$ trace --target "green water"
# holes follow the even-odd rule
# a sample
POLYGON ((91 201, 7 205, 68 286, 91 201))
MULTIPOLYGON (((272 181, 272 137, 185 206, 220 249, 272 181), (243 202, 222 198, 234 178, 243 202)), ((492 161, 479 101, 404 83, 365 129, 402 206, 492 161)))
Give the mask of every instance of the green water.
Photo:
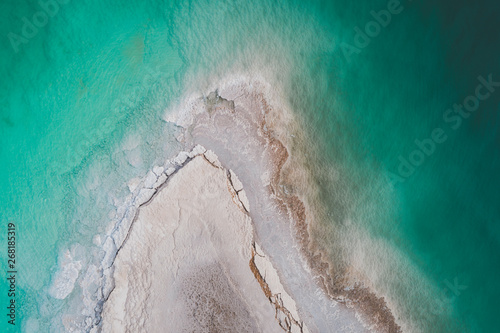
MULTIPOLYGON (((333 231, 324 242, 371 277, 377 290, 385 293, 398 310, 398 321, 423 332, 495 332, 498 322, 500 232, 499 219, 499 112, 500 91, 493 92, 457 129, 443 119, 446 110, 475 92, 479 75, 500 81, 498 60, 500 36, 495 24, 500 10, 494 2, 403 1, 389 23, 354 53, 346 52, 346 44, 356 47, 354 27, 363 27, 373 19, 370 12, 388 8, 388 1, 270 2, 217 2, 97 1, 60 3, 58 11, 24 43, 10 43, 9 32, 22 36, 23 16, 31 20, 41 9, 38 1, 1 3, 0 106, 0 165, 2 248, 6 249, 7 222, 15 222, 17 229, 17 326, 8 325, 5 314, 0 322, 1 330, 37 332, 63 331, 62 320, 84 323, 86 315, 76 312, 84 290, 79 283, 90 265, 98 263, 100 247, 93 243, 94 235, 105 233, 115 204, 127 195, 125 183, 181 149, 175 138, 177 127, 163 120, 164 111, 179 104, 184 91, 240 68, 257 71, 271 64, 274 83, 284 88, 291 106, 303 122, 309 137, 317 143, 316 177, 321 183, 321 194, 329 213, 326 221, 333 231), (406 160, 418 148, 414 141, 430 138, 435 128, 441 128, 447 137, 406 179, 398 173, 400 155, 406 160), (67 249, 81 268, 72 292, 63 299, 54 298, 52 289, 67 249), (348 248, 351 239, 361 240, 356 248, 348 248)), ((8 305, 7 283, 0 284, 0 304, 8 305)), ((7 272, 6 250, 1 252, 0 272, 7 272)))

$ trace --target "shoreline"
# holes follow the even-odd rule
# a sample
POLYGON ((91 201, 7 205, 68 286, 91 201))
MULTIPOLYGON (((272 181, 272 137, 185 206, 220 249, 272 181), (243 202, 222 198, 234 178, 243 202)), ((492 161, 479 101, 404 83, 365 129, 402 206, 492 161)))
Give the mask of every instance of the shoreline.
POLYGON ((383 300, 366 288, 354 288, 346 292, 331 279, 331 266, 319 251, 311 247, 312 242, 309 229, 307 201, 295 194, 287 195, 286 185, 281 184, 284 166, 290 163, 289 148, 279 140, 276 128, 282 125, 283 119, 278 119, 282 110, 272 110, 272 97, 266 96, 266 89, 260 81, 252 82, 251 90, 243 80, 239 83, 234 81, 202 98, 196 98, 187 103, 190 109, 167 120, 186 128, 185 134, 179 138, 188 147, 196 147, 190 152, 182 152, 162 167, 154 167, 142 181, 142 188, 136 184, 129 184, 133 196, 118 211, 117 217, 113 223, 103 244, 106 254, 102 261, 102 297, 96 309, 96 323, 91 330, 97 332, 101 325, 101 312, 111 292, 115 287, 113 276, 115 271, 114 260, 127 238, 137 218, 139 208, 148 205, 164 187, 168 187, 167 181, 200 153, 202 145, 215 151, 226 168, 236 173, 247 190, 250 215, 255 229, 256 238, 275 266, 278 275, 296 302, 304 322, 310 326, 312 332, 332 327, 332 317, 340 323, 348 322, 358 327, 358 331, 400 332, 393 316, 383 300), (273 209, 279 214, 275 228, 265 222, 267 209, 273 209), (293 244, 275 245, 270 238, 280 236, 290 237, 293 244), (297 249, 298 257, 291 261, 283 256, 284 248, 297 249), (229 149, 238 142, 248 142, 243 150, 229 149), (311 281, 310 290, 300 290, 296 284, 304 285, 305 281, 311 281), (217 128, 221 123, 225 132, 217 137, 217 128), (314 314, 315 309, 321 304, 321 314, 314 314), (258 196, 264 194, 269 202, 263 202, 258 196), (247 170, 245 165, 257 166, 255 170, 247 170), (242 112, 242 105, 250 108, 242 112), (257 206, 257 213, 252 209, 257 206))

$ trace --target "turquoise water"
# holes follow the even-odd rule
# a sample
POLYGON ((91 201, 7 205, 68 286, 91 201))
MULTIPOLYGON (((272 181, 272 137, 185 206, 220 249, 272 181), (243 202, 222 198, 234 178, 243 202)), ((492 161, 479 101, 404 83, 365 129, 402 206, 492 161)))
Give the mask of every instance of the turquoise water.
MULTIPOLYGON (((325 222, 332 232, 323 241, 335 253, 369 277, 398 309, 399 322, 425 332, 493 332, 500 324, 498 316, 500 289, 496 281, 500 274, 499 177, 499 91, 491 93, 469 117, 458 123, 444 121, 445 111, 475 92, 479 75, 500 81, 498 61, 500 36, 495 24, 500 8, 491 1, 479 4, 469 1, 406 1, 394 10, 389 24, 370 36, 368 45, 356 48, 355 27, 363 27, 374 18, 369 12, 388 9, 388 1, 270 2, 221 2, 92 1, 85 4, 71 1, 49 9, 54 15, 21 42, 8 33, 21 36, 25 17, 30 21, 41 8, 39 3, 32 1, 1 4, 0 96, 0 159, 2 248, 6 248, 6 224, 11 220, 17 226, 17 326, 11 327, 3 315, 1 330, 37 332, 63 331, 63 321, 83 322, 86 316, 77 311, 84 292, 80 283, 89 266, 97 263, 101 251, 93 236, 105 233, 116 203, 127 195, 126 181, 145 173, 181 148, 175 137, 179 129, 163 120, 164 112, 180 103, 184 91, 241 68, 257 70, 271 66, 275 83, 285 88, 288 100, 316 145, 315 175, 321 185, 322 198, 329 211, 325 222), (447 136, 409 177, 401 177, 399 157, 407 160, 418 147, 414 141, 430 138, 437 127, 447 136), (52 288, 66 264, 67 249, 80 276, 70 294, 59 300, 52 288), (357 248, 348 248, 351 239, 361 241, 357 248), (376 268, 364 264, 376 260, 376 268)), ((0 284, 0 304, 8 304, 7 284, 0 284)), ((7 272, 6 250, 1 252, 0 272, 7 272)))

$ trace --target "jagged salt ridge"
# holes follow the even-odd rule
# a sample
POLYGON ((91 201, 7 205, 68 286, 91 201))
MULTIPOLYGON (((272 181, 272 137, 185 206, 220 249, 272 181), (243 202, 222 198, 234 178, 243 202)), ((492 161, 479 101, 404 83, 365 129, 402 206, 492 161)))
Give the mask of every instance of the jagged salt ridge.
MULTIPOLYGON (((117 254, 124 243, 140 207, 149 202, 162 186, 167 182, 168 178, 181 168, 188 162, 197 156, 208 152, 202 145, 197 145, 190 151, 183 151, 179 153, 173 158, 165 162, 163 166, 154 166, 139 183, 132 192, 122 204, 116 208, 116 213, 110 225, 109 231, 104 237, 104 241, 102 242, 103 256, 100 262, 100 267, 90 266, 88 270, 97 270, 97 274, 86 274, 86 280, 94 280, 99 286, 97 289, 97 295, 91 295, 95 298, 85 297, 84 302, 87 308, 86 312, 90 314, 85 321, 85 326, 82 331, 89 332, 100 332, 101 315, 104 303, 108 298, 111 292, 114 288, 114 282, 113 275, 114 269, 113 264, 117 254)), ((91 286, 93 281, 81 281, 82 287, 91 286)))
MULTIPOLYGON (((296 303, 285 290, 273 265, 255 241, 253 224, 247 209, 239 198, 245 191, 241 182, 232 170, 225 168, 212 151, 207 152, 186 162, 168 185, 160 190, 147 206, 142 207, 113 263, 116 286, 104 304, 102 330, 111 331, 137 331, 144 323, 144 330, 160 331, 164 330, 181 331, 182 323, 191 321, 189 311, 173 314, 169 311, 163 315, 151 309, 168 309, 177 308, 172 301, 172 294, 161 288, 168 285, 171 290, 187 288, 192 290, 177 279, 180 268, 182 277, 187 273, 186 266, 198 271, 210 262, 218 262, 231 272, 231 286, 237 286, 239 296, 244 298, 243 302, 252 309, 252 318, 260 318, 255 324, 261 328, 256 331, 275 332, 282 330, 293 333, 309 332, 299 317, 296 303), (211 222, 204 235, 210 239, 208 248, 200 252, 189 235, 191 230, 203 229, 207 221, 211 222), (194 209, 191 216, 189 204, 182 213, 176 198, 192 199, 205 209, 194 209), (203 184, 208 185, 218 194, 211 195, 195 190, 203 184), (175 226, 175 222, 164 219, 170 216, 176 216, 177 210, 180 225, 175 226), (161 237, 171 233, 173 239, 172 243, 161 237), (193 264, 202 257, 201 265, 193 264), (151 263, 149 258, 156 258, 156 263, 151 263), (169 318, 164 324, 168 326, 162 327, 164 318, 169 318), (183 267, 178 260, 189 264, 183 267), (174 275, 169 278, 169 273, 174 271, 174 275), (156 303, 155 308, 146 308, 156 303), (188 317, 183 318, 181 313, 185 313, 188 317), (163 246, 159 249, 152 244, 163 246), (173 254, 178 249, 178 256, 173 254), (199 224, 206 217, 206 221, 199 224)), ((214 284, 199 282, 194 284, 205 290, 212 290, 214 284)), ((195 243, 206 244, 201 234, 194 239, 195 243)), ((240 317, 230 311, 230 317, 240 317)), ((224 308, 225 301, 221 300, 219 304, 224 308)), ((251 321, 243 326, 252 327, 251 321)), ((247 318, 248 312, 240 318, 247 318)), ((211 306, 206 311, 214 311, 211 306)), ((180 299, 178 304, 184 304, 180 299)))

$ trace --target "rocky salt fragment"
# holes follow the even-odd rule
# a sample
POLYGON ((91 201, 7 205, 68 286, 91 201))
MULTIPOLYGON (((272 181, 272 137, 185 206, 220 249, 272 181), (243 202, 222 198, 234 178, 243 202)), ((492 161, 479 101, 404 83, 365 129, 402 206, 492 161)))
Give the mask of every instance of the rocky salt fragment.
POLYGON ((247 212, 251 211, 250 210, 250 206, 249 201, 244 190, 243 189, 238 192, 238 197, 240 201, 244 207, 247 212))
POLYGON ((209 163, 218 168, 222 168, 222 165, 219 160, 216 154, 211 150, 207 150, 204 154, 204 156, 209 163))
POLYGON ((298 333, 310 332, 300 319, 295 302, 292 298, 286 291, 280 281, 278 273, 271 263, 267 258, 258 244, 254 242, 252 249, 252 257, 249 263, 250 268, 269 301, 275 308, 275 317, 282 329, 287 332, 298 333))
POLYGON ((243 189, 243 185, 234 172, 235 171, 229 170, 229 177, 233 187, 236 192, 240 191, 243 189))

